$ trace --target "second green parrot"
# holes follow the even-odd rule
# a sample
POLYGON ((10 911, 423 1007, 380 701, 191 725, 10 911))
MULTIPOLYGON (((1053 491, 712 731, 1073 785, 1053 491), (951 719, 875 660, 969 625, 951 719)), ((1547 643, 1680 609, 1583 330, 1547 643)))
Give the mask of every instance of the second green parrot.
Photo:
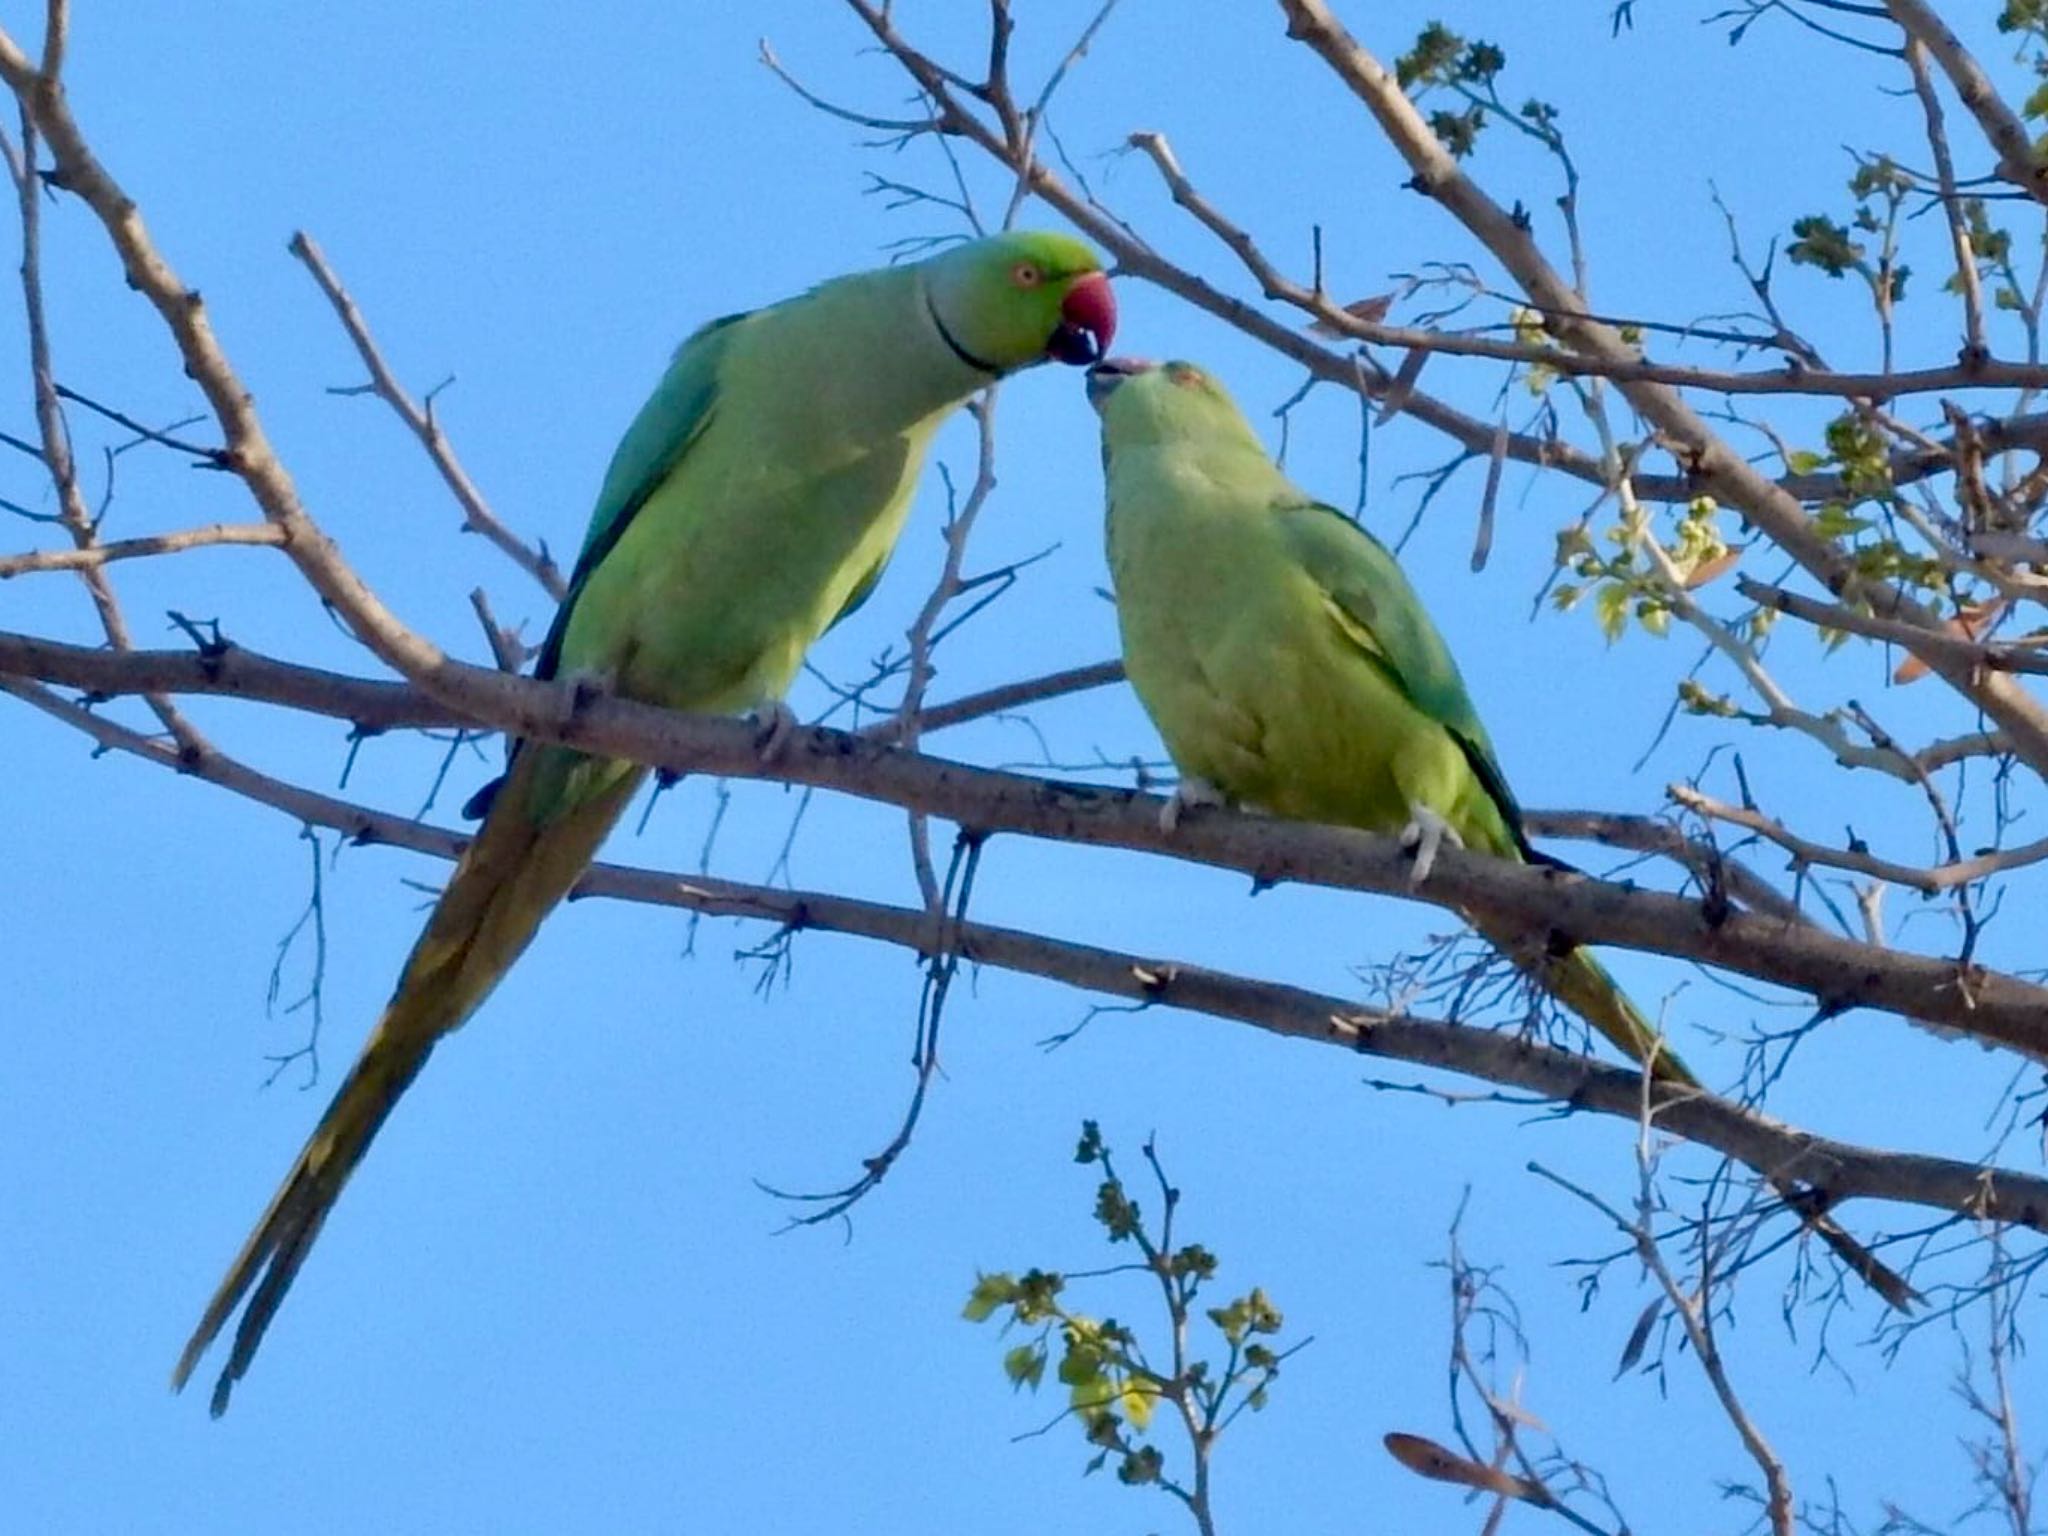
MULTIPOLYGON (((1414 850, 1418 884, 1444 843, 1512 860, 1534 860, 1514 798, 1449 650, 1392 555, 1365 530, 1289 482, 1220 383, 1188 362, 1151 363, 1117 359, 1090 370, 1088 392, 1102 419, 1108 499, 1107 541, 1127 674, 1184 777, 1165 813, 1169 826, 1185 806, 1228 801, 1289 817, 1400 835, 1414 850)), ((1505 934, 1488 934, 1515 963, 1637 1062, 1668 1082, 1696 1087, 1696 1081, 1595 957, 1581 946, 1555 955, 1505 934)), ((1848 1263, 1896 1306, 1912 1299, 1913 1290, 1824 1215, 1811 1215, 1811 1224, 1848 1263)))
MULTIPOLYGON (((540 651, 536 675, 685 711, 767 715, 771 742, 788 717, 781 701, 811 643, 867 597, 894 547, 929 445, 940 423, 980 388, 1047 358, 1077 365, 1100 359, 1115 328, 1114 298, 1093 251, 1061 234, 1019 232, 968 242, 923 262, 852 274, 780 303, 713 322, 689 337, 614 453, 567 595, 540 651)), ((471 803, 484 820, 436 905, 367 1044, 203 1315, 173 1374, 178 1388, 246 1295, 250 1297, 211 1401, 221 1414, 350 1174, 438 1041, 477 1009, 581 874, 642 780, 645 768, 549 745, 518 743, 505 776, 471 803)))

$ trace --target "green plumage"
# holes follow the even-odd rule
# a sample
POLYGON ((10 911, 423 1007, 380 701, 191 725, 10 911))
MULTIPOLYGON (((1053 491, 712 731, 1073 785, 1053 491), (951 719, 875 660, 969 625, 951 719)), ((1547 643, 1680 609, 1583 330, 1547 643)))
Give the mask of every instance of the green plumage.
POLYGON ((1441 814, 1467 846, 1510 857, 1521 852, 1519 816, 1456 667, 1397 566, 1383 548, 1341 515, 1306 498, 1280 475, 1254 441, 1249 450, 1210 435, 1183 453, 1117 451, 1112 459, 1109 542, 1128 672, 1181 767, 1239 800, 1283 815, 1397 832, 1421 804, 1441 814))
MULTIPOLYGON (((1191 365, 1174 363, 1125 378, 1101 398, 1108 469, 1108 543, 1128 675, 1180 768, 1238 802, 1297 818, 1399 834, 1432 813, 1465 848, 1515 860, 1531 857, 1517 806, 1455 662, 1396 561, 1369 533, 1289 482, 1219 384, 1191 365)), ((1509 955, 1635 1060, 1656 1059, 1659 1076, 1689 1082, 1686 1070, 1593 957, 1577 948, 1560 957, 1493 934, 1509 955)))
MULTIPOLYGON (((540 651, 536 672, 670 708, 727 714, 779 705, 811 644, 871 590, 896 542, 933 433, 951 411, 999 376, 1051 356, 1078 362, 1099 354, 1113 326, 1114 308, 1094 254, 1065 236, 1021 232, 959 246, 927 262, 841 277, 788 302, 711 323, 688 339, 614 453, 566 597, 540 651)), ((212 1400, 220 1414, 347 1178, 436 1043, 478 1007, 583 871, 643 778, 644 768, 552 746, 516 743, 506 777, 471 802, 486 817, 421 934, 376 1030, 202 1318, 172 1377, 178 1387, 254 1285, 212 1400)))
POLYGON ((1456 665, 1397 563, 1368 533, 1287 481, 1226 395, 1206 374, 1178 362, 1123 379, 1103 400, 1109 490, 1108 547, 1129 676, 1183 771, 1207 781, 1233 799, 1289 816, 1395 832, 1410 824, 1418 807, 1437 813, 1467 847, 1510 858, 1526 855, 1520 815, 1456 665))
MULTIPOLYGON (((1395 834, 1433 816, 1466 848, 1517 861, 1532 858, 1514 799, 1449 650, 1395 560, 1370 534, 1291 484, 1221 386, 1197 367, 1177 364, 1106 364, 1091 376, 1090 393, 1102 415, 1108 497, 1107 538, 1127 674, 1183 774, 1205 781, 1229 800, 1289 817, 1395 834)), ((1511 933, 1487 933, 1521 968, 1635 1060, 1675 1086, 1697 1083, 1594 956, 1577 946, 1560 955, 1511 933)), ((1781 1185, 1818 1235, 1893 1305, 1905 1308, 1914 1291, 1831 1219, 1781 1185)))

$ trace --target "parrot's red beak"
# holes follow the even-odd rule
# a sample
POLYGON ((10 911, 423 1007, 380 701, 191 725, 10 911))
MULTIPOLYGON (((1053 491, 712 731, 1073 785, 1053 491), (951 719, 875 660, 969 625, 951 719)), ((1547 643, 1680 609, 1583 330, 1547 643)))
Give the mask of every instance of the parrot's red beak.
POLYGON ((1045 355, 1060 362, 1077 366, 1091 364, 1105 356, 1115 334, 1116 305, 1109 279, 1101 272, 1090 272, 1075 280, 1067 290, 1061 305, 1061 322, 1048 341, 1045 355))

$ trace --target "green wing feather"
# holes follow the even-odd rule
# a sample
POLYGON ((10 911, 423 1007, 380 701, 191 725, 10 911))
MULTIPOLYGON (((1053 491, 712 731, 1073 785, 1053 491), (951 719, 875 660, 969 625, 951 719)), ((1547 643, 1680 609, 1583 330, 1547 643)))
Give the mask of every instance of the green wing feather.
POLYGON ((868 600, 878 585, 894 549, 883 552, 856 582, 844 603, 832 619, 827 628, 835 627, 863 606, 868 600))
MULTIPOLYGON (((996 374, 1041 360, 1078 325, 1105 346, 1114 312, 1092 252, 1063 236, 1008 234, 917 265, 845 275, 793 300, 707 324, 684 343, 611 459, 565 598, 538 655, 539 677, 587 669, 624 696, 675 708, 730 712, 782 697, 815 638, 870 590, 900 531, 927 445, 941 420, 996 374), (972 364, 939 319, 941 286, 962 337, 988 365, 972 364), (1022 263, 1061 282, 1013 281, 1022 263)), ((471 802, 484 819, 427 922, 375 1031, 204 1312, 172 1375, 179 1387, 240 1308, 231 1351, 214 1390, 212 1412, 222 1413, 352 1172, 440 1039, 466 1021, 524 949, 548 912, 569 894, 647 770, 552 744, 515 746, 507 774, 471 802)))
POLYGON ((1345 620, 1343 630, 1369 660, 1380 668, 1419 712, 1438 722, 1453 736, 1526 858, 1538 858, 1527 842, 1520 809, 1452 655, 1394 556, 1370 532, 1327 504, 1305 500, 1280 500, 1274 508, 1288 546, 1307 574, 1321 587, 1345 620))
POLYGON ((619 541, 632 520, 703 435, 712 418, 718 396, 718 372, 737 324, 754 312, 738 312, 704 324, 679 347, 668 370, 623 437, 609 465, 566 594, 540 650, 535 676, 544 679, 555 677, 568 620, 589 577, 619 541))
MULTIPOLYGON (((613 455, 564 602, 539 652, 538 676, 588 667, 626 696, 679 708, 732 710, 781 696, 816 635, 871 587, 901 527, 925 448, 941 419, 987 380, 940 337, 919 269, 897 268, 839 278, 798 299, 704 326, 684 344, 613 455)), ((205 1311, 173 1374, 181 1386, 239 1308, 243 1309, 211 1406, 222 1412, 349 1177, 437 1042, 474 1012, 589 863, 646 770, 554 745, 516 747, 506 776, 471 803, 486 817, 427 922, 376 1030, 205 1311)), ((991 336, 1013 340, 1004 368, 1024 365, 1047 346, 1064 301, 1055 293, 1011 301, 1007 247, 979 256, 999 285, 991 336)))
MULTIPOLYGON (((711 321, 691 334, 678 348, 667 371, 624 435, 610 462, 566 592, 537 654, 534 676, 541 681, 558 676, 564 636, 591 575, 615 547, 640 510, 702 438, 712 419, 718 396, 718 373, 737 324, 754 312, 739 312, 711 321)), ((516 737, 507 743, 506 773, 481 784, 461 808, 465 819, 480 820, 488 815, 524 745, 516 737)))
MULTIPOLYGON (((1225 393, 1187 364, 1170 364, 1111 385, 1103 411, 1110 499, 1109 540, 1128 675, 1183 770, 1208 778, 1228 794, 1288 815, 1393 831, 1418 802, 1445 816, 1469 847, 1547 863, 1526 844, 1519 811, 1456 664, 1392 554, 1361 527, 1287 483, 1225 393)), ((1474 914, 1475 926, 1542 986, 1666 1083, 1697 1086, 1689 1072, 1592 953, 1549 936, 1497 928, 1474 914)), ((1821 1239, 1895 1307, 1910 1306, 1913 1289, 1788 1181, 1778 1183, 1821 1239)))

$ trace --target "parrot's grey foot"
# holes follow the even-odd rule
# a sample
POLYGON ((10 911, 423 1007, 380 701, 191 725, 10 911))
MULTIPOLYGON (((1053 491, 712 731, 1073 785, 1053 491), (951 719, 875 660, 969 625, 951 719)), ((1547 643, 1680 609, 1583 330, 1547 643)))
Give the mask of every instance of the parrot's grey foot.
POLYGON ((754 746, 762 764, 771 764, 781 756, 799 723, 795 714, 784 701, 774 700, 757 707, 748 714, 756 729, 754 746))
POLYGON ((1427 806, 1411 806, 1411 819, 1399 835, 1403 847, 1411 852, 1413 860, 1409 878, 1411 888, 1420 886, 1429 876, 1440 848, 1446 844, 1462 849, 1464 845, 1456 830, 1439 814, 1427 806))
POLYGON ((1174 832, 1185 814, 1191 811, 1224 806, 1228 803, 1223 793, 1207 780, 1193 775, 1181 779, 1159 812, 1159 823, 1162 830, 1170 834, 1174 832))

